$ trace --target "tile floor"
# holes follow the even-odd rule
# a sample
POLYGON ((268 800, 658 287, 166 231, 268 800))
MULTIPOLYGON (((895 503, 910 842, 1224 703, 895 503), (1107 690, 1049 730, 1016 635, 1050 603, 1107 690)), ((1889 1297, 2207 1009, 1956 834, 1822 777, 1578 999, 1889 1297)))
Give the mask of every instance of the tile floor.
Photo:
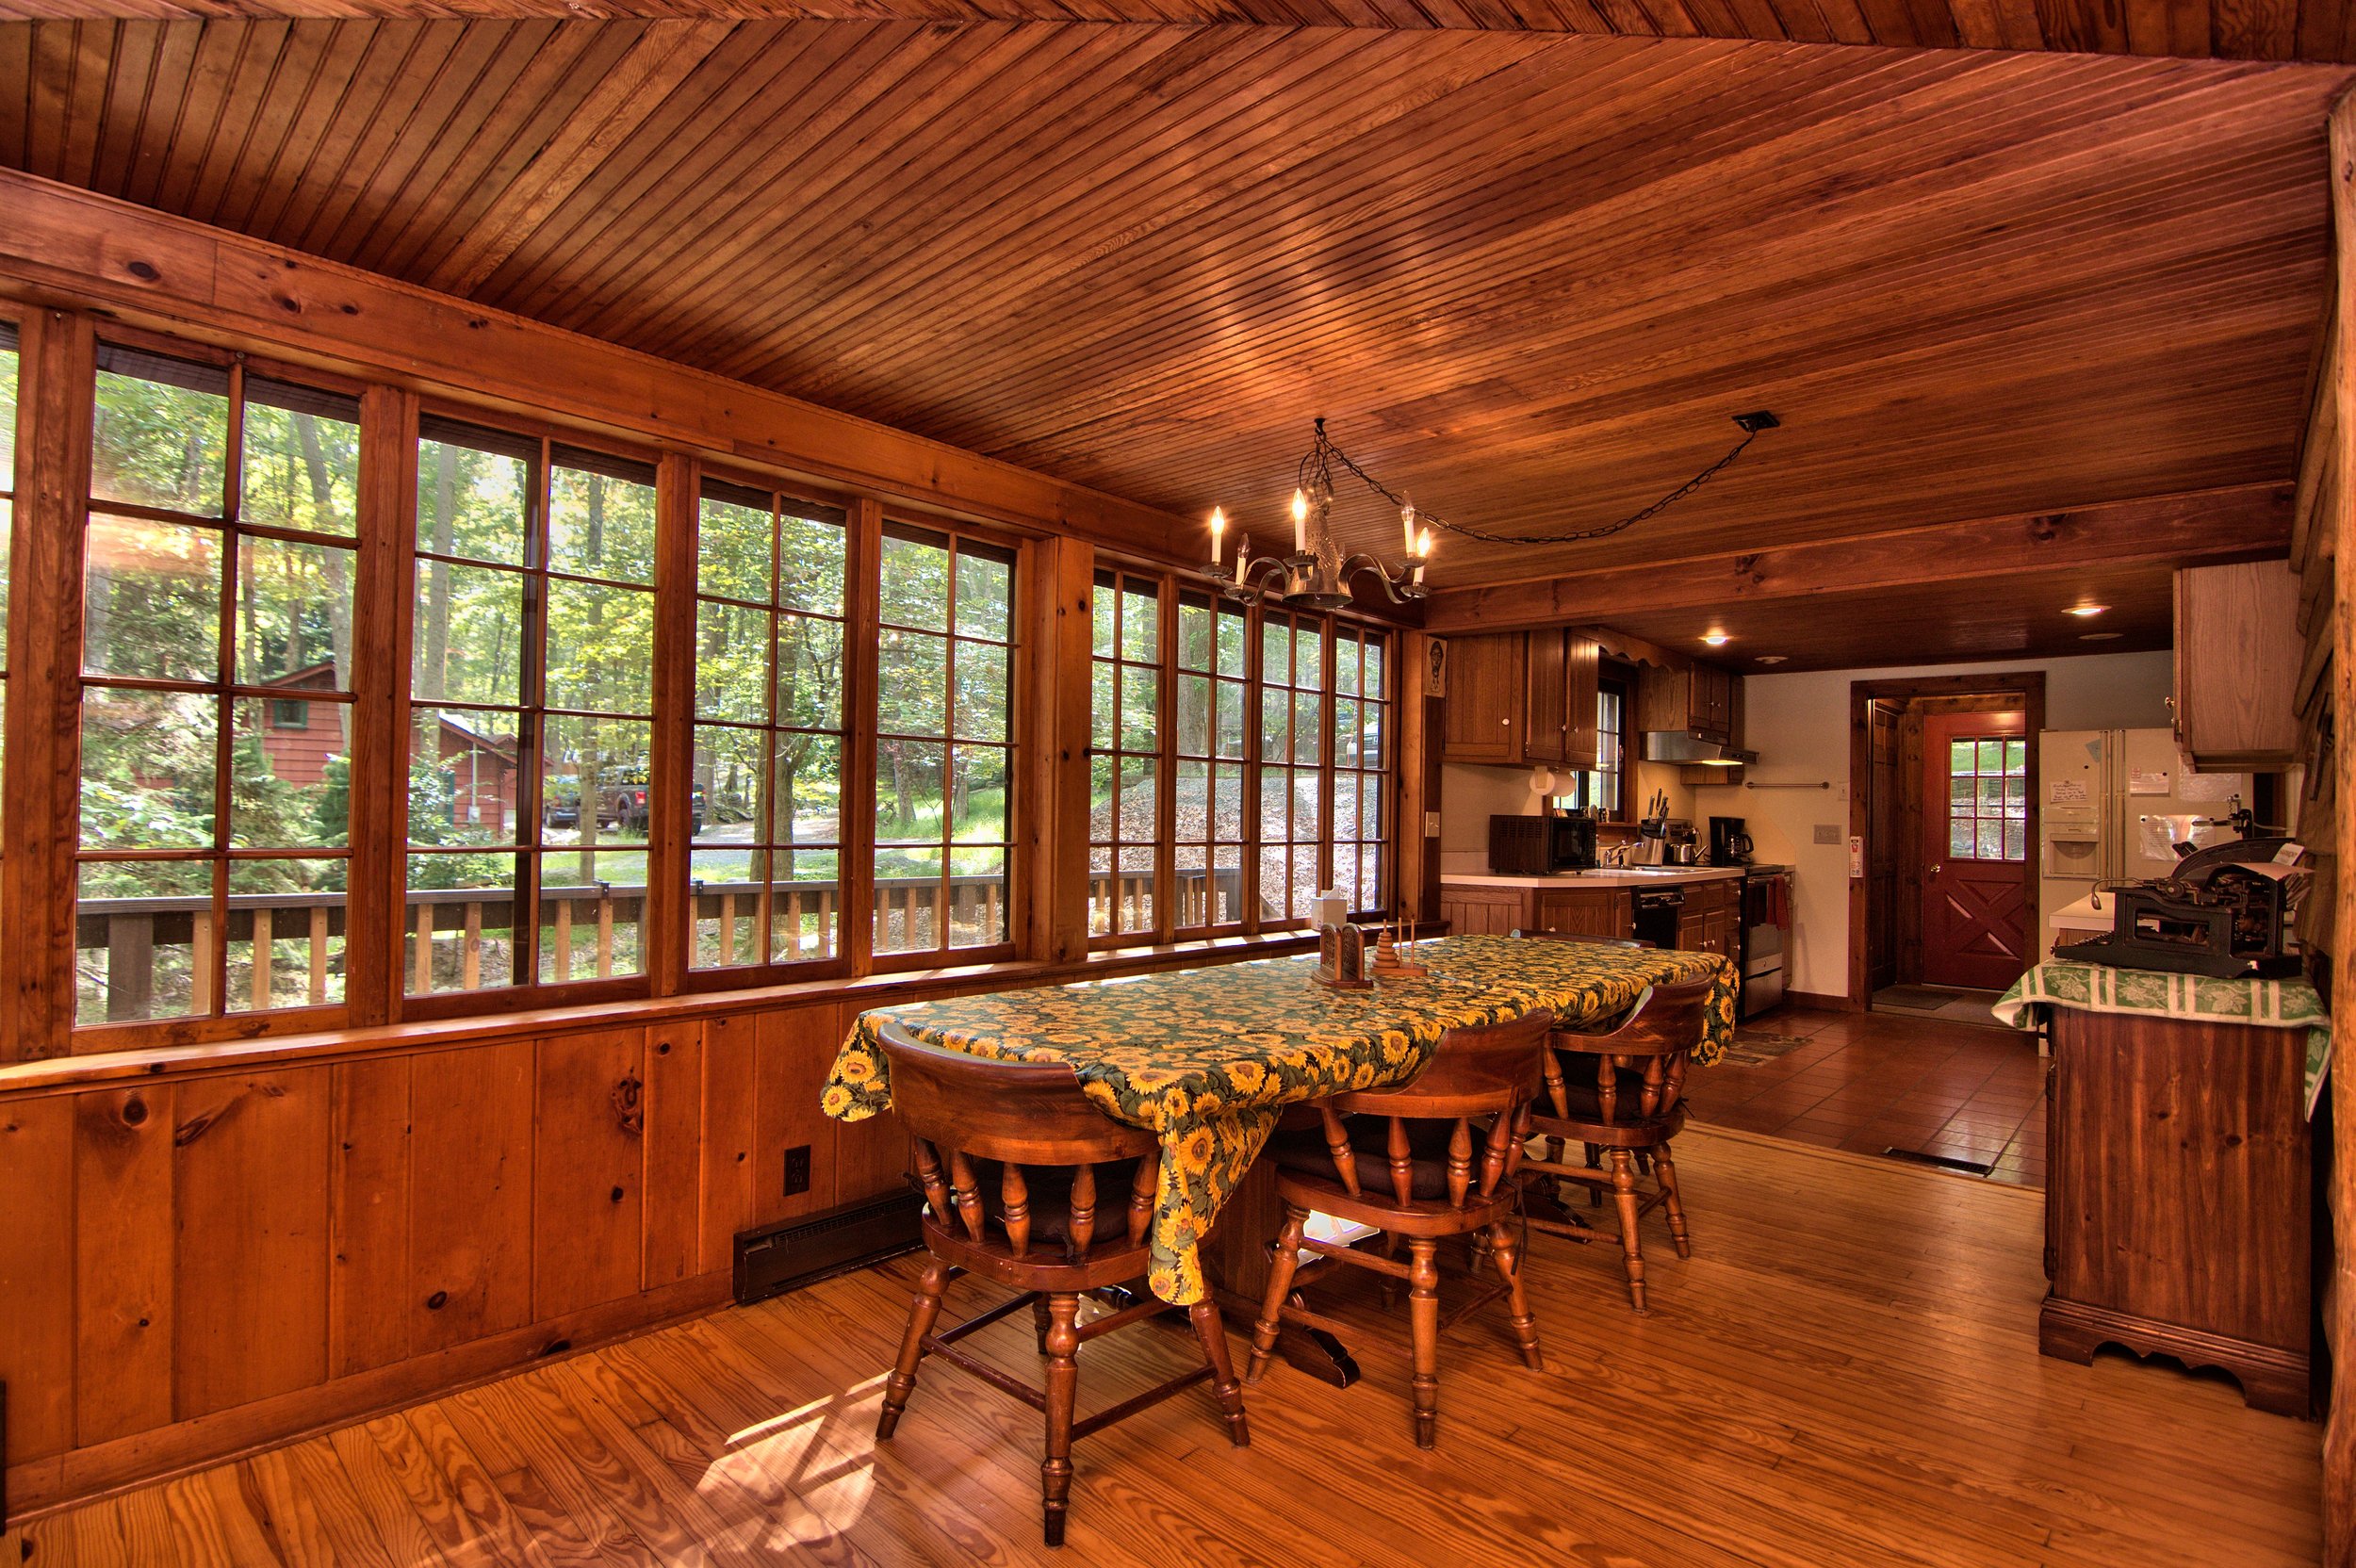
POLYGON ((1696 1069, 1689 1091, 1693 1118, 1705 1123, 1877 1155, 1891 1146, 1993 1166, 1989 1179, 2041 1189, 2045 1180, 2044 1069, 2033 1036, 1907 1014, 1820 1012, 1786 1006, 1751 1021, 1748 1029, 1805 1037, 1808 1043, 1759 1066, 1696 1069))

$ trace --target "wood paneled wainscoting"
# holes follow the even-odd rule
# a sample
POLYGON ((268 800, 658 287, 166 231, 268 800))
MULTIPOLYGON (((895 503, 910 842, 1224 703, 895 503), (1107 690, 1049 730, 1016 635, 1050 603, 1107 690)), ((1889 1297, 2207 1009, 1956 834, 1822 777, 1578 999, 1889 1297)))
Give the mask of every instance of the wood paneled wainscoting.
MULTIPOLYGON (((728 1298, 735 1233, 900 1186, 908 1143, 891 1115, 846 1126, 822 1116, 818 1096, 839 1043, 859 1009, 885 1002, 1075 978, 1074 971, 1037 966, 1033 972, 777 988, 771 996, 636 1004, 245 1044, 0 1067, 0 1375, 8 1384, 8 1511, 15 1517, 472 1383, 552 1353, 712 1308, 728 1298), (809 1190, 787 1192, 787 1152, 809 1148, 809 1190)), ((1096 961, 1087 971, 1114 972, 1282 952, 1307 944, 1297 935, 1096 961)))

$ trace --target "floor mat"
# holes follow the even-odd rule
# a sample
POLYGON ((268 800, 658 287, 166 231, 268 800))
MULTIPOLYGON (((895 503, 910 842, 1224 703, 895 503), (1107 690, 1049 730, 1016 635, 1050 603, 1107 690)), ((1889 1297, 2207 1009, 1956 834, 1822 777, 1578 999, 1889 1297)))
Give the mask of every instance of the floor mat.
POLYGON ((1758 1030, 1741 1030, 1726 1047, 1719 1065, 1747 1067, 1762 1065, 1808 1043, 1808 1037, 1758 1030))
POLYGON ((1900 984, 1874 992, 1872 1001, 1873 1010, 1929 1017, 1987 1027, 2004 1027, 1989 1010, 2002 995, 1999 991, 1900 984))

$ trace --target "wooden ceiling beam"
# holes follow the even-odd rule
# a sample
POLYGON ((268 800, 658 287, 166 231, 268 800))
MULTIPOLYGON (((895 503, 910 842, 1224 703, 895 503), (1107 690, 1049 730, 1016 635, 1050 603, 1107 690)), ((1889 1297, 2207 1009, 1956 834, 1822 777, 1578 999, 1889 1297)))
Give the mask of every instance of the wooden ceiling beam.
POLYGON ((2293 486, 2265 483, 1934 526, 1855 538, 1560 576, 1549 580, 1435 593, 1426 603, 1425 629, 1436 633, 1487 631, 1688 609, 2075 569, 2281 557, 2290 545, 2293 486))

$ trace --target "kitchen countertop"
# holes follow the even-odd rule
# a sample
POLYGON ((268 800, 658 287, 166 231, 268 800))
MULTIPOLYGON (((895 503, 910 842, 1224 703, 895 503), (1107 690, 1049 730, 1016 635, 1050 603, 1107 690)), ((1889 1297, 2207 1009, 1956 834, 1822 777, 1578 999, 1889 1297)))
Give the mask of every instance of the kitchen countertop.
POLYGON ((1702 866, 1640 871, 1609 868, 1539 875, 1441 874, 1442 885, 1530 888, 1567 887, 1640 887, 1651 885, 1675 886, 1711 880, 1740 879, 1745 873, 1742 866, 1702 866))

